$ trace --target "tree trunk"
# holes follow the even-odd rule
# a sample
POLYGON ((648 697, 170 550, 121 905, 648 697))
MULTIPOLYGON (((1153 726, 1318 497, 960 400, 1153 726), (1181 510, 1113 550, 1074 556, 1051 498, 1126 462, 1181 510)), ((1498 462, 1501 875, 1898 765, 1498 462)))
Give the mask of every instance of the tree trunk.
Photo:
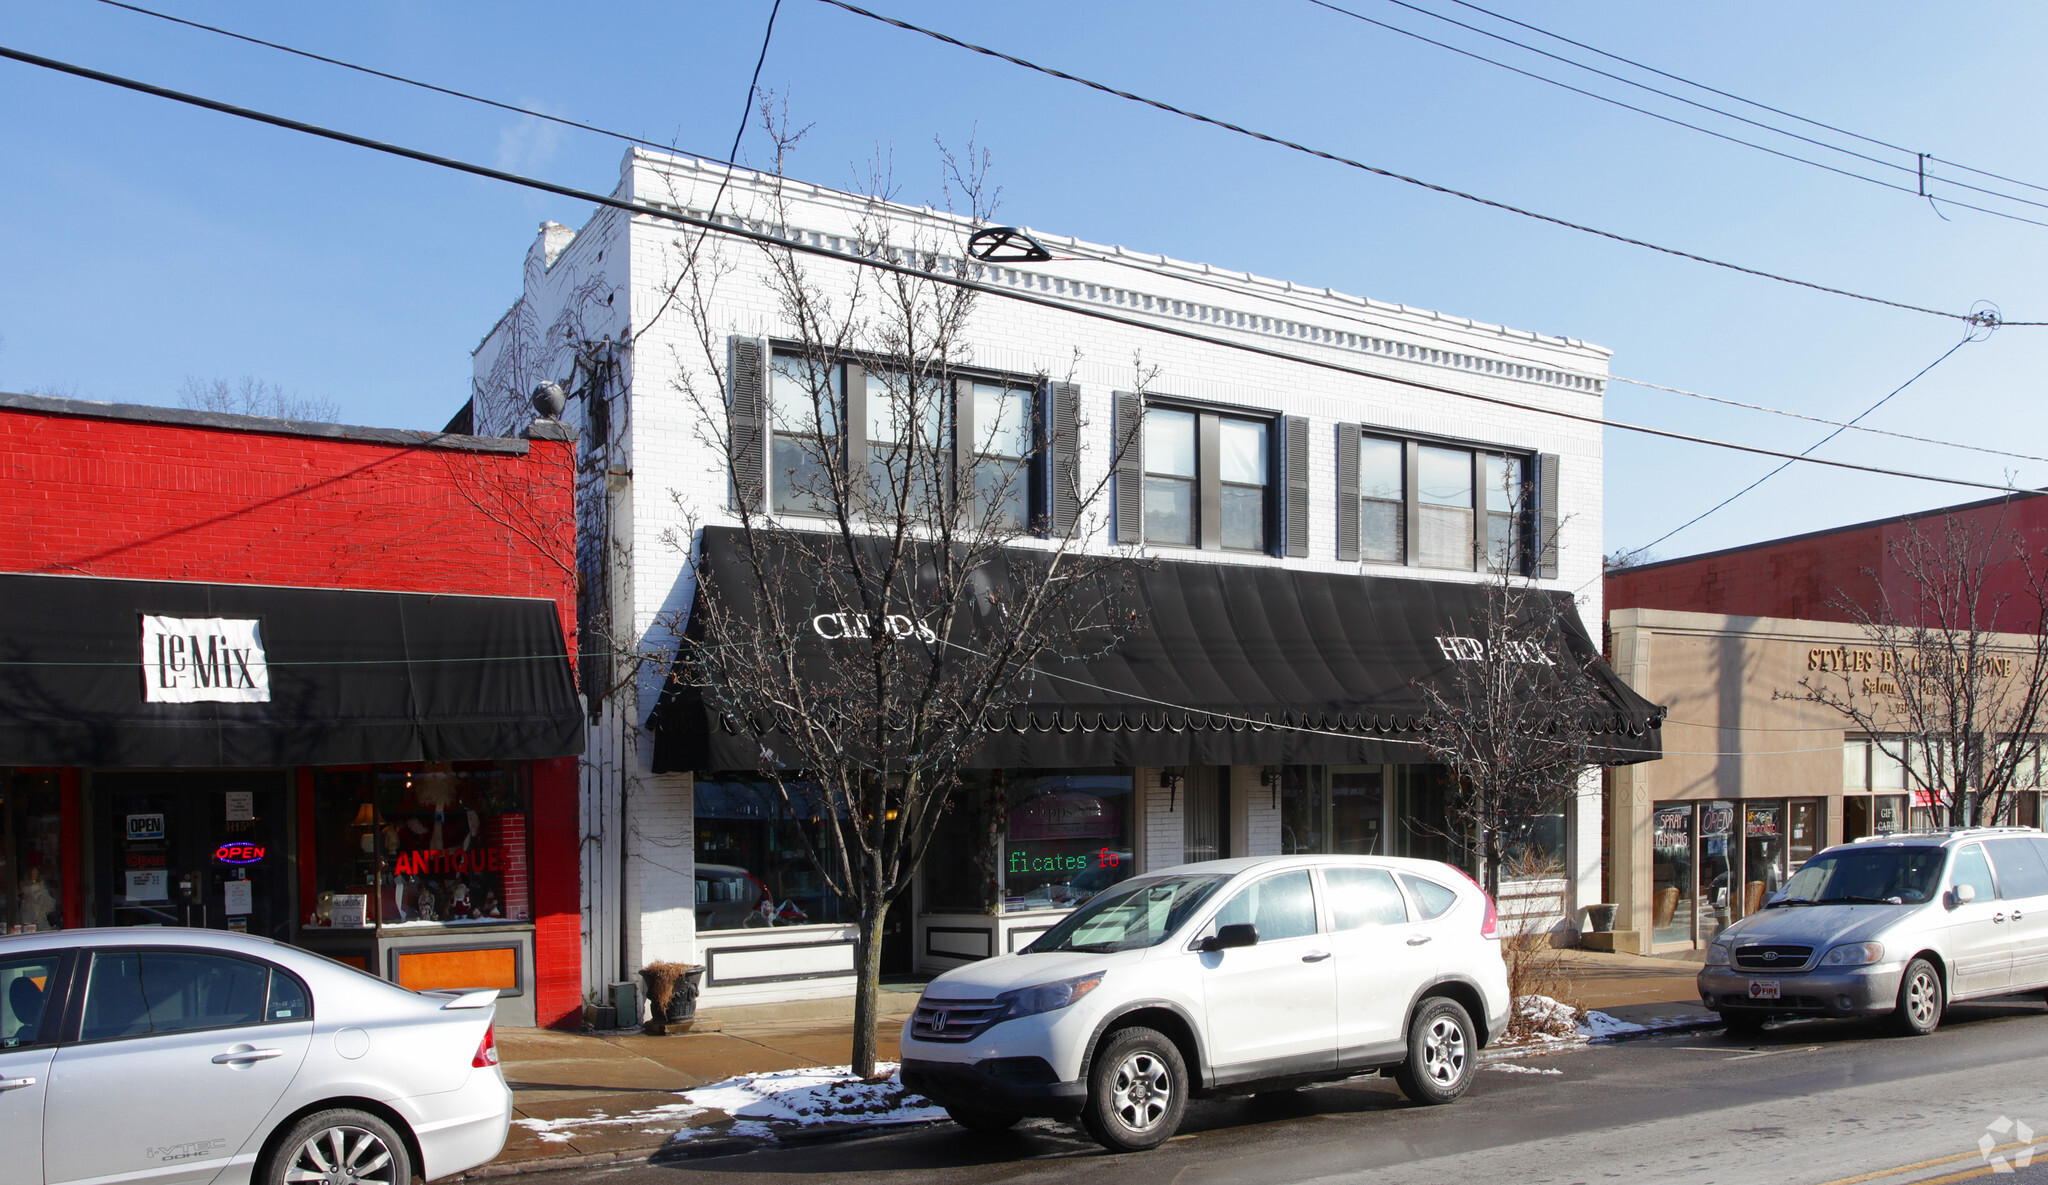
POLYGON ((889 903, 884 899, 867 910, 861 922, 857 950, 856 982, 851 1069, 854 1076, 863 1080, 875 1076, 878 1042, 877 1036, 878 998, 884 925, 889 903))

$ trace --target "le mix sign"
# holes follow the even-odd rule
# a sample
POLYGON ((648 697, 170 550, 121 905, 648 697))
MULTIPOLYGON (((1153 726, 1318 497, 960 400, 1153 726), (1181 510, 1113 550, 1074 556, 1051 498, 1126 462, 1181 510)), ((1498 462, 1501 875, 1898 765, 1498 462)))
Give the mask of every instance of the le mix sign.
POLYGON ((270 702, 270 688, 259 619, 185 618, 142 615, 141 648, 146 702, 176 703, 211 702, 270 702))

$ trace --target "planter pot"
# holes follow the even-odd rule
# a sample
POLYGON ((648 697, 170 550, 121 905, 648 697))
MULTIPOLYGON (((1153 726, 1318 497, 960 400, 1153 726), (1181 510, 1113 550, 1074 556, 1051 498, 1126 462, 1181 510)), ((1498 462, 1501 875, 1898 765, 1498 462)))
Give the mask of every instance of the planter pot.
POLYGON ((1597 933, 1604 933, 1612 930, 1618 906, 1610 903, 1588 905, 1588 922, 1590 930, 1597 933))
POLYGON ((693 1025, 703 970, 701 966, 689 965, 677 970, 676 965, 666 965, 667 975, 654 974, 650 971, 641 972, 649 986, 650 1015, 642 1030, 649 1035, 669 1035, 687 1032, 693 1025), (666 1000, 658 998, 657 983, 666 989, 666 1000))

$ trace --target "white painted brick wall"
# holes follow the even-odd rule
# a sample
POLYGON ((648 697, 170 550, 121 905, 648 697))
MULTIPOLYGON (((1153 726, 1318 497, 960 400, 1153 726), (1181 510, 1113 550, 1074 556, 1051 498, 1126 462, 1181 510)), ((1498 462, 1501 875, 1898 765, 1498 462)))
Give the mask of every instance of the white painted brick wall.
MULTIPOLYGON (((1172 273, 1165 276, 1109 262, 1064 261, 992 271, 988 283, 1380 375, 1352 375, 988 296, 978 302, 968 335, 972 363, 1024 375, 1043 373, 1081 384, 1084 488, 1107 470, 1112 392, 1135 386, 1140 367, 1158 368, 1149 390, 1310 418, 1310 555, 1302 560, 1202 553, 1200 560, 1449 580, 1482 580, 1475 574, 1339 562, 1335 557, 1335 425, 1343 421, 1561 456, 1560 577, 1551 586, 1579 592, 1585 621, 1600 622, 1602 439, 1598 426, 1544 413, 1600 414, 1607 352, 1586 344, 1041 234, 1057 254, 1109 256, 1172 273)), ((706 436, 723 428, 712 362, 722 369, 729 335, 795 337, 767 283, 761 248, 712 235, 697 256, 711 311, 702 335, 669 290, 699 232, 606 209, 577 232, 546 228, 527 252, 521 298, 475 350, 477 431, 513 433, 530 419, 525 394, 541 379, 567 379, 575 339, 633 340, 624 368, 631 384, 612 466, 631 487, 629 583, 637 642, 658 648, 672 639, 690 599, 685 554, 669 540, 726 521, 728 478, 706 436)), ((624 821, 630 858, 619 883, 586 876, 589 928, 616 927, 614 892, 632 913, 624 957, 689 957, 693 949, 688 779, 653 779, 645 745, 601 776, 631 780, 624 821)), ((847 250, 863 218, 887 223, 896 239, 958 243, 967 225, 946 214, 876 205, 854 196, 788 182, 789 222, 807 241, 847 250)), ((620 195, 702 212, 723 176, 717 168, 634 149, 621 161, 620 195)), ((1151 771, 1140 771, 1145 867, 1166 867, 1182 855, 1181 817, 1151 771)), ((1253 769, 1238 772, 1244 851, 1278 851, 1278 819, 1253 769)), ((745 172, 734 175, 718 209, 766 229, 772 182, 745 172)), ((1580 811, 1575 887, 1580 904, 1597 894, 1597 818, 1587 831, 1580 811)), ((658 695, 661 671, 652 667, 615 709, 628 729, 644 722, 658 695)), ((810 279, 833 300, 848 298, 852 269, 828 260, 804 261, 810 279)), ((617 798, 586 787, 586 827, 601 830, 617 798)), ((1107 504, 1087 520, 1089 545, 1107 547, 1107 504)))

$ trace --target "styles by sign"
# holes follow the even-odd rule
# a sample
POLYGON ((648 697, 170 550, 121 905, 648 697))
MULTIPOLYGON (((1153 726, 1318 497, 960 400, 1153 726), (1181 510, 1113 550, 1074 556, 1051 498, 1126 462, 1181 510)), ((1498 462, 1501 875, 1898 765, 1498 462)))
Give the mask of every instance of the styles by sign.
POLYGON ((270 702, 270 689, 259 619, 177 618, 143 615, 141 646, 146 702, 270 702))

